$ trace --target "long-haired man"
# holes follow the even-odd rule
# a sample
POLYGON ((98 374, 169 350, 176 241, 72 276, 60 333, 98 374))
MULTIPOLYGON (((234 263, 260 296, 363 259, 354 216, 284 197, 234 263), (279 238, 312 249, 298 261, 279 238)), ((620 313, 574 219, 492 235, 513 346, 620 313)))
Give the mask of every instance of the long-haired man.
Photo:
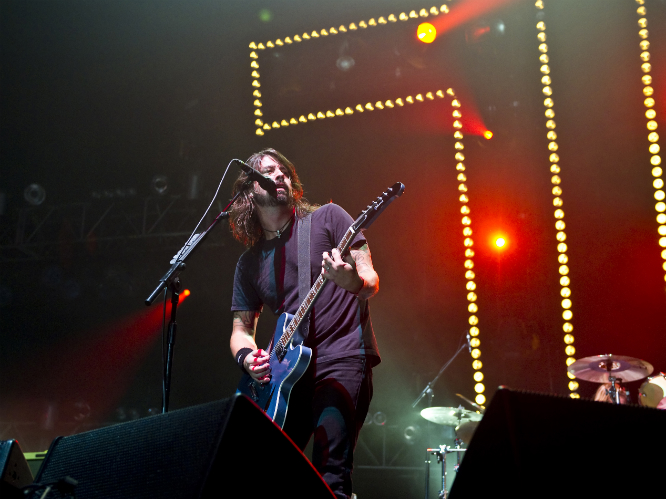
POLYGON ((321 272, 331 282, 323 288, 310 314, 309 331, 304 343, 314 353, 308 369, 292 390, 284 430, 302 450, 314 434, 312 462, 337 497, 349 497, 352 492, 353 451, 372 396, 372 369, 380 360, 370 320, 368 300, 378 292, 379 282, 365 237, 361 234, 355 235, 349 254, 341 255, 336 247, 354 220, 342 209, 333 203, 319 207, 308 203, 303 197, 303 189, 293 164, 275 149, 266 149, 251 156, 247 161, 251 166, 274 181, 277 189, 269 193, 255 182, 249 183, 246 173, 242 173, 234 184, 233 193, 241 192, 240 198, 232 209, 231 225, 234 236, 248 248, 237 262, 232 301, 233 325, 230 343, 231 351, 240 367, 259 383, 270 381, 269 352, 258 348, 255 341, 257 321, 264 305, 276 314, 295 313, 299 306, 297 219, 311 216, 310 249, 310 286, 321 272))

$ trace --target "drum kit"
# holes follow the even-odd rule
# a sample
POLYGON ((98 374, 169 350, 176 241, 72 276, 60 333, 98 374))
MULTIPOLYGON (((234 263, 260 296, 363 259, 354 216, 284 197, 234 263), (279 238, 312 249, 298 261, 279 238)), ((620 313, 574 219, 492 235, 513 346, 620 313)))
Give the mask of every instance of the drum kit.
POLYGON ((462 455, 467 450, 461 447, 465 443, 469 443, 483 415, 484 407, 471 401, 460 394, 455 394, 479 410, 475 411, 464 409, 461 405, 456 408, 452 407, 429 407, 422 410, 420 414, 425 419, 433 423, 453 427, 456 435, 453 446, 442 445, 437 448, 428 448, 426 452, 425 497, 428 498, 429 492, 429 459, 431 455, 436 455, 438 463, 442 464, 442 488, 437 497, 445 499, 448 495, 446 480, 447 473, 446 468, 446 458, 447 454, 455 453, 457 461, 453 471, 458 471, 462 455))
POLYGON ((617 404, 628 403, 627 398, 620 396, 627 391, 621 387, 621 383, 636 381, 647 378, 642 384, 639 389, 638 403, 643 406, 655 408, 666 409, 666 374, 662 372, 655 376, 650 376, 654 370, 651 364, 643 360, 626 356, 618 356, 610 354, 587 357, 576 361, 569 366, 568 371, 574 378, 607 385, 606 392, 612 403, 617 404))
MULTIPOLYGON (((666 373, 662 372, 654 376, 650 376, 655 370, 650 363, 636 358, 609 354, 586 357, 569 365, 568 372, 575 378, 606 385, 606 399, 615 404, 627 403, 626 390, 620 385, 624 382, 632 382, 647 378, 640 387, 638 401, 640 405, 653 408, 666 409, 666 373)), ((453 427, 456 435, 453 446, 442 445, 437 448, 428 448, 426 452, 426 499, 428 498, 429 473, 430 455, 437 455, 437 462, 442 464, 442 488, 438 495, 439 499, 446 499, 448 493, 446 483, 446 456, 455 452, 457 461, 453 469, 457 472, 465 449, 461 446, 469 443, 483 415, 485 408, 460 395, 456 394, 476 409, 476 411, 465 409, 461 405, 457 407, 429 407, 422 410, 420 416, 433 423, 453 427)))

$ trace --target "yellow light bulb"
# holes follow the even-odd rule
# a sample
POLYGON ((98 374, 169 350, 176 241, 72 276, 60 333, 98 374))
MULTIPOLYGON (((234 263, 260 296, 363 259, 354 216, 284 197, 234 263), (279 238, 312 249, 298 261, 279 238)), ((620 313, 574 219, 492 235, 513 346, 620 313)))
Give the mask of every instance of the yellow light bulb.
POLYGON ((435 27, 430 23, 420 23, 417 29, 417 37, 421 42, 426 43, 432 43, 436 38, 437 33, 435 27))

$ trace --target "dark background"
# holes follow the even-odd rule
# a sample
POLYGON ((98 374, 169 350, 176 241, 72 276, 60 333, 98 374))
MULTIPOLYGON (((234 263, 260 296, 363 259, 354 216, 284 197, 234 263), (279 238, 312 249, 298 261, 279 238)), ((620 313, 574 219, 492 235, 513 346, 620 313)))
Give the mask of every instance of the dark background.
MULTIPOLYGON (((295 163, 310 202, 335 201, 353 215, 398 179, 408 186, 403 197, 388 209, 367 233, 382 290, 372 301, 373 322, 384 362, 375 370, 375 394, 370 413, 384 412, 398 442, 404 425, 416 424, 431 432, 431 446, 449 437, 427 428, 411 404, 463 341, 468 317, 450 99, 312 122, 255 135, 249 44, 431 6, 415 1, 137 1, 0 1, 0 191, 5 194, 1 209, 0 328, 0 417, 4 438, 21 437, 24 450, 44 450, 54 436, 149 414, 161 406, 160 310, 142 304, 210 202, 228 162, 266 147, 276 147, 295 163), (28 211, 22 192, 31 182, 45 187, 45 204, 28 211), (146 211, 161 231, 156 237, 129 237, 146 211), (150 188, 154 175, 167 176, 170 190, 160 198, 150 188), (15 239, 22 226, 36 231, 28 242, 15 239), (172 201, 179 211, 170 219, 158 219, 172 201), (78 237, 82 205, 87 209, 84 238, 78 237), (94 228, 94 222, 113 204, 111 215, 94 228)), ((418 20, 362 30, 259 52, 264 110, 266 121, 454 87, 463 105, 466 161, 475 254, 484 381, 489 400, 498 385, 549 393, 568 394, 562 326, 557 256, 534 1, 513 1, 479 12, 426 47, 413 38, 418 20), (334 64, 343 52, 355 58, 354 68, 342 73, 334 64), (492 248, 491 237, 501 231, 510 241, 501 254, 492 248), (474 134, 474 123, 494 131, 490 142, 474 134)), ((546 1, 545 17, 554 94, 572 293, 576 358, 607 353, 639 357, 666 371, 664 286, 644 113, 636 6, 631 0, 546 1)), ((242 250, 223 223, 189 262, 181 280, 192 293, 180 306, 170 409, 227 397, 233 393, 240 374, 228 350, 231 284, 236 261, 242 250)), ((436 383, 434 406, 458 406, 457 393, 474 398, 471 361, 466 349, 436 383)), ((666 2, 647 0, 655 95, 659 122, 664 71, 666 2)), ((226 204, 236 172, 233 165, 212 211, 226 204)), ((260 321, 259 343, 266 343, 275 323, 268 312, 260 321)), ((597 386, 581 381, 580 394, 590 398, 597 386)), ((421 467, 420 452, 403 465, 421 467)), ((640 381, 629 385, 634 397, 640 381)))

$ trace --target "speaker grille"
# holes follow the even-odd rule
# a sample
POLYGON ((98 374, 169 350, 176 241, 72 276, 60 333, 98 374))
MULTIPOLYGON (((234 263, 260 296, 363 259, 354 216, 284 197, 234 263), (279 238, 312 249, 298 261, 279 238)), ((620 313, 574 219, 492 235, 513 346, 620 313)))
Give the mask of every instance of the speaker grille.
MULTIPOLYGON (((80 482, 75 491, 78 498, 95 497, 109 498, 148 497, 199 497, 207 475, 214 460, 219 442, 224 430, 235 399, 233 398, 121 424, 68 437, 59 437, 52 445, 37 481, 43 483, 59 480, 65 476, 70 476, 80 482)), ((56 494, 48 497, 63 497, 56 494)))

